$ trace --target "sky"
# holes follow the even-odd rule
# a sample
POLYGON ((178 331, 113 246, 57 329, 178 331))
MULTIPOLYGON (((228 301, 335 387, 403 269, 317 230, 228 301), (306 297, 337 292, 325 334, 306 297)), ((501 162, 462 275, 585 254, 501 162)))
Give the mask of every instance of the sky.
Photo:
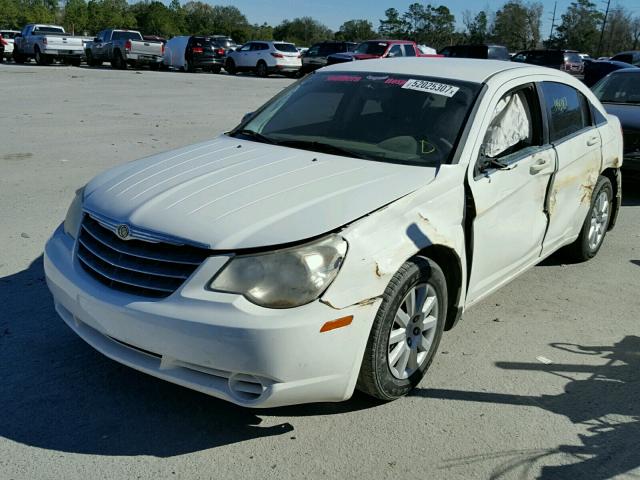
MULTIPOLYGON (((408 6, 416 1, 366 0, 282 0, 275 2, 271 0, 204 0, 214 4, 234 5, 246 15, 250 23, 261 23, 266 22, 272 25, 276 25, 284 19, 290 19, 303 16, 310 16, 318 20, 334 30, 338 30, 343 22, 352 19, 366 19, 372 21, 375 30, 379 25, 379 19, 384 18, 384 11, 392 6, 402 13, 406 10, 408 6)), ((504 4, 505 0, 428 0, 419 2, 425 4, 430 3, 435 6, 442 4, 447 6, 454 14, 459 28, 463 29, 462 14, 465 10, 475 12, 485 9, 495 12, 504 4)), ((554 0, 540 0, 544 7, 542 27, 543 39, 549 35, 554 5, 554 0)), ((611 0, 611 8, 623 5, 635 14, 640 16, 640 0, 611 0)), ((569 5, 572 0, 557 0, 556 25, 560 16, 569 5)), ((604 11, 606 0, 592 0, 604 11)))

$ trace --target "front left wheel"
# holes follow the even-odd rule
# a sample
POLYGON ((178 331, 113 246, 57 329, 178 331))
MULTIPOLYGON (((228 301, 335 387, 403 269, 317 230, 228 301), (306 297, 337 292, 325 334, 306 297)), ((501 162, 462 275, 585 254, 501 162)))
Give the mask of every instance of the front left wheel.
POLYGON ((388 401, 404 396, 420 382, 431 363, 437 350, 444 328, 447 310, 447 290, 445 276, 441 269, 433 260, 422 257, 415 257, 405 263, 393 277, 383 295, 383 300, 376 316, 367 344, 357 384, 358 389, 374 397, 388 401))

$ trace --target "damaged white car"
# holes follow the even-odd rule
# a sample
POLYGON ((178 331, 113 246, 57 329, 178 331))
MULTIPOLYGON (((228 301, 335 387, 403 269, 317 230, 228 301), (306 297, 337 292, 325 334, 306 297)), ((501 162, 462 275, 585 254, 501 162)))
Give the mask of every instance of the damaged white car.
POLYGON ((247 118, 236 129, 211 141, 122 165, 94 179, 77 193, 65 220, 45 246, 45 271, 58 314, 80 336, 103 354, 140 371, 244 406, 261 407, 348 399, 356 388, 387 401, 405 395, 421 380, 434 357, 443 332, 454 327, 464 310, 563 246, 583 261, 595 256, 614 221, 620 205, 622 137, 619 123, 582 83, 557 70, 499 61, 413 58, 355 62, 322 69, 289 87, 247 118))

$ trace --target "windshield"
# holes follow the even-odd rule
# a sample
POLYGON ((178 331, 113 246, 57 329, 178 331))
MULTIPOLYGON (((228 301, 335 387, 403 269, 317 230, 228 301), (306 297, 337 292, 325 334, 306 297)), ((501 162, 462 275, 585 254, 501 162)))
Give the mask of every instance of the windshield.
POLYGON ((623 103, 640 104, 640 74, 633 72, 625 72, 612 74, 606 77, 597 84, 593 89, 594 93, 601 102, 612 103, 623 103))
POLYGON ((113 41, 120 40, 142 40, 141 34, 139 32, 121 31, 114 31, 112 34, 112 39, 113 41))
POLYGON ((384 54, 388 45, 386 42, 363 42, 355 49, 355 53, 360 54, 365 54, 376 55, 380 56, 384 54))
POLYGON ((230 134, 234 136, 311 150, 379 161, 417 165, 434 166, 449 161, 474 101, 481 87, 479 84, 439 78, 389 74, 345 73, 328 72, 310 75, 267 103, 254 117, 230 134))

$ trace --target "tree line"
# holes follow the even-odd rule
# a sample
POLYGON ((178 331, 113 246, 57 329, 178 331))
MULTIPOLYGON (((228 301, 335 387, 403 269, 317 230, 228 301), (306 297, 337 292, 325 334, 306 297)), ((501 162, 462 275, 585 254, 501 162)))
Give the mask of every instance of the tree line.
POLYGON ((543 7, 538 1, 508 0, 496 11, 481 10, 476 12, 466 11, 462 14, 462 28, 458 27, 454 14, 444 5, 413 3, 403 13, 392 7, 386 10, 377 27, 365 19, 346 20, 336 32, 308 15, 284 21, 274 26, 267 24, 251 24, 242 12, 234 6, 216 5, 193 0, 182 3, 178 0, 173 0, 168 5, 156 0, 144 0, 131 4, 124 0, 67 0, 63 3, 53 0, 0 0, 0 27, 19 29, 26 23, 58 23, 74 34, 92 35, 105 28, 112 27, 139 29, 145 34, 169 37, 182 34, 226 34, 240 42, 257 39, 279 39, 306 46, 318 41, 333 39, 349 41, 360 41, 379 37, 408 39, 437 48, 452 44, 467 43, 494 43, 507 46, 511 51, 540 47, 559 48, 570 48, 596 55, 611 54, 622 50, 639 48, 640 18, 622 6, 611 9, 606 19, 595 3, 588 0, 575 0, 566 9, 547 36, 541 31, 543 7))

